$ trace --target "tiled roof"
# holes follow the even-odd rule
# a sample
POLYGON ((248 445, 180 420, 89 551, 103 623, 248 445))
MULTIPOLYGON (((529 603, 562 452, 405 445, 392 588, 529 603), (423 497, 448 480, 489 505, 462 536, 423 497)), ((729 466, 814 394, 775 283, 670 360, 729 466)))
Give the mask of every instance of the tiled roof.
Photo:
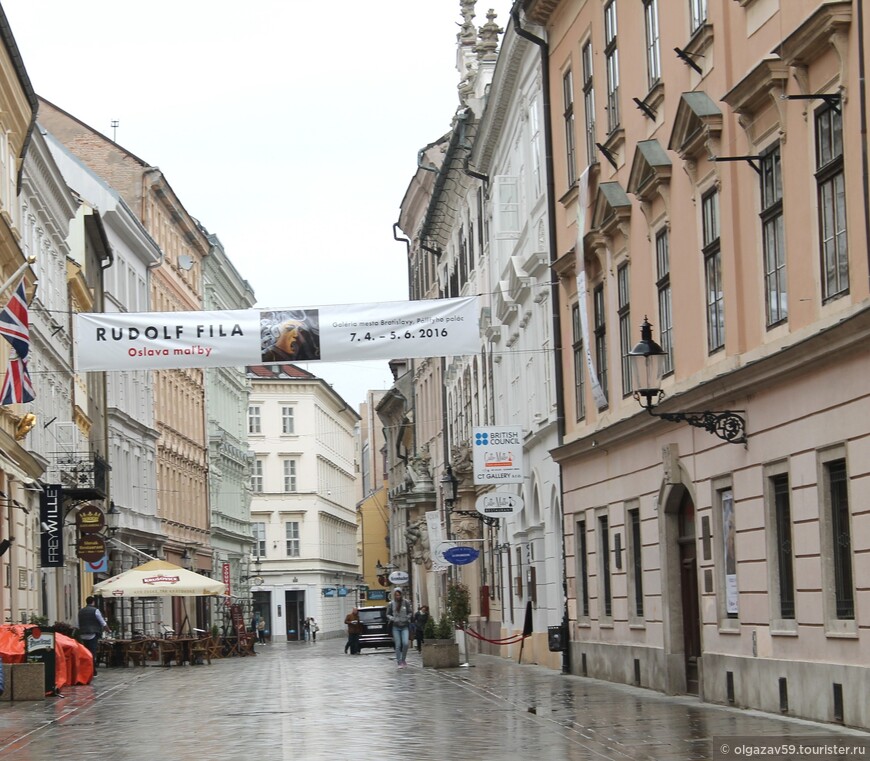
POLYGON ((246 369, 248 375, 253 378, 268 379, 301 379, 308 380, 318 378, 313 374, 308 372, 292 364, 271 364, 269 365, 258 365, 248 366, 246 369))

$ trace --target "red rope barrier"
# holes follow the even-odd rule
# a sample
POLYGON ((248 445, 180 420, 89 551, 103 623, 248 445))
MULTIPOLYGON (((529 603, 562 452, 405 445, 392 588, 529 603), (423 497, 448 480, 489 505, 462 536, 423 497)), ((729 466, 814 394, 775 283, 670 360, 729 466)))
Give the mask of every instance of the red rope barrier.
POLYGON ((506 638, 494 639, 487 638, 470 628, 467 628, 462 630, 477 639, 491 644, 500 645, 507 645, 516 644, 522 641, 526 638, 524 634, 512 635, 506 638))

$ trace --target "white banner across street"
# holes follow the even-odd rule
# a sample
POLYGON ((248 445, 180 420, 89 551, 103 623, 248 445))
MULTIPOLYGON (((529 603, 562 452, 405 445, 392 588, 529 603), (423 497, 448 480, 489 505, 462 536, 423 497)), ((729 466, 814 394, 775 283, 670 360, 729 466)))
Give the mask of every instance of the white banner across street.
POLYGON ((310 361, 355 361, 476 354, 479 350, 479 298, 475 297, 269 310, 127 313, 83 313, 76 315, 76 371, 208 367, 224 367, 310 361))

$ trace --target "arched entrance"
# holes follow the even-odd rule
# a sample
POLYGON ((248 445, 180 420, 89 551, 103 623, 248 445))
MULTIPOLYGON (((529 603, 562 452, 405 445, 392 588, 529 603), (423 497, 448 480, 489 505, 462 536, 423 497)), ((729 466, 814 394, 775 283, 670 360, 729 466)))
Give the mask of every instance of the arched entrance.
POLYGON ((663 566, 665 575, 663 587, 666 621, 664 644, 668 663, 668 680, 667 691, 673 694, 699 694, 701 673, 701 622, 697 559, 697 535, 695 502, 690 491, 683 483, 666 485, 662 549, 665 555, 663 566))

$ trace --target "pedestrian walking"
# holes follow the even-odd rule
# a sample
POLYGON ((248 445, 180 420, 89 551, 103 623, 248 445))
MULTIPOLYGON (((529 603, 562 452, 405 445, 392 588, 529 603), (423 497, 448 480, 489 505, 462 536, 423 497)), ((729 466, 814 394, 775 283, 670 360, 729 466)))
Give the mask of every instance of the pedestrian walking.
POLYGON ((362 632, 362 625, 359 619, 359 610, 355 606, 350 613, 346 616, 345 621, 348 632, 348 639, 345 648, 345 654, 349 651, 351 655, 360 653, 360 635, 362 632))
POLYGON ((260 644, 266 644, 266 625, 265 618, 260 617, 257 623, 256 629, 258 640, 260 644))
POLYGON ((306 641, 310 641, 310 618, 306 617, 303 623, 303 639, 306 641))
POLYGON ((94 661, 94 675, 96 675, 98 642, 103 631, 109 632, 109 628, 101 611, 97 608, 94 596, 87 596, 86 601, 86 606, 79 611, 78 620, 79 638, 91 653, 94 661))
POLYGON ((412 616, 411 604, 403 598, 402 589, 394 588, 392 599, 386 612, 388 622, 392 625, 392 633, 396 654, 397 668, 406 668, 406 657, 409 645, 409 632, 412 616))
POLYGON ((312 640, 312 642, 316 642, 316 637, 319 630, 319 626, 315 620, 313 616, 309 620, 309 627, 310 633, 312 640))
POLYGON ((417 651, 421 652, 424 639, 424 632, 426 624, 429 619, 429 607, 423 604, 414 615, 415 637, 417 651))

